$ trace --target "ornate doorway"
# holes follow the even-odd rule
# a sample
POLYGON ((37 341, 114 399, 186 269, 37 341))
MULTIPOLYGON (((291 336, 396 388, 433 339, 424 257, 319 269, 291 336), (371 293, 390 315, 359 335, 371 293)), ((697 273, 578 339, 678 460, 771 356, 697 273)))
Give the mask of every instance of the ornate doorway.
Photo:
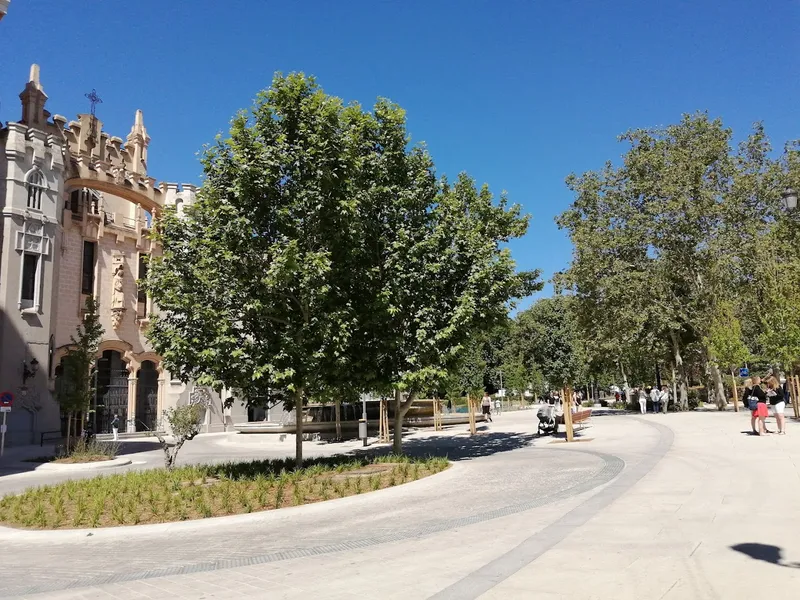
POLYGON ((136 431, 153 431, 157 429, 158 423, 158 374, 155 363, 146 359, 142 363, 137 375, 136 422, 136 431))
POLYGON ((128 409, 128 372, 119 352, 112 350, 105 350, 97 362, 97 382, 96 401, 97 433, 111 433, 111 423, 115 415, 119 417, 119 430, 124 433, 127 429, 128 409))

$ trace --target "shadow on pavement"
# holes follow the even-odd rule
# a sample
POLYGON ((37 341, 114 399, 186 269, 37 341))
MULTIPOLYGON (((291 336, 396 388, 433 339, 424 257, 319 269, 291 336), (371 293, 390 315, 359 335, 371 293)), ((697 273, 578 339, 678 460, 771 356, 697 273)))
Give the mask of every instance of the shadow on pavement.
POLYGON ((779 566, 791 568, 800 568, 800 563, 791 563, 783 562, 782 553, 782 549, 776 546, 757 543, 744 543, 731 546, 731 549, 746 555, 752 559, 770 563, 779 566))
MULTIPOLYGON (((537 436, 533 434, 491 431, 480 427, 476 436, 433 435, 424 437, 405 439, 403 443, 403 450, 405 454, 418 457, 431 456, 445 456, 454 461, 466 460, 533 446, 537 436)), ((391 446, 378 448, 362 450, 357 450, 355 454, 379 455, 391 453, 391 446)))

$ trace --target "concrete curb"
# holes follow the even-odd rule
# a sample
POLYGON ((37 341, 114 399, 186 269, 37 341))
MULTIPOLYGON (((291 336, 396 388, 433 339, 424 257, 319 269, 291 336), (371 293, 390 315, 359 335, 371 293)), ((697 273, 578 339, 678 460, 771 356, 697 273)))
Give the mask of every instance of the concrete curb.
POLYGON ((86 463, 44 463, 34 469, 34 472, 67 472, 80 471, 103 470, 127 465, 131 464, 132 459, 125 457, 118 458, 106 461, 98 461, 86 463))

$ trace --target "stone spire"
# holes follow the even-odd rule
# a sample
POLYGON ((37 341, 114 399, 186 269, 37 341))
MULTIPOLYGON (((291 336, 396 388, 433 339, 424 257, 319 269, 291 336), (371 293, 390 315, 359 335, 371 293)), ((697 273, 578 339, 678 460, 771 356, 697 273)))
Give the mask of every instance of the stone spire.
POLYGON ((44 92, 40 82, 39 65, 33 64, 30 70, 29 80, 20 96, 22 104, 22 117, 21 121, 30 127, 44 126, 49 115, 44 109, 48 97, 44 92))
POLYGON ((147 171, 147 150, 150 140, 143 123, 143 111, 137 110, 135 116, 135 121, 130 133, 127 137, 127 142, 126 146, 133 157, 133 170, 142 175, 146 175, 147 171))

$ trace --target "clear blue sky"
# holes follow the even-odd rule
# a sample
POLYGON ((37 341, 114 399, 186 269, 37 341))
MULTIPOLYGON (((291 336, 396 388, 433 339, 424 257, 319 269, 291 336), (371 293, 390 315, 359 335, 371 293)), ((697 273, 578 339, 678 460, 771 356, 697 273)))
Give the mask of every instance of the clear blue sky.
POLYGON ((0 120, 19 119, 19 99, 31 62, 39 62, 50 111, 72 118, 89 107, 83 94, 95 87, 103 100, 97 113, 111 134, 127 136, 136 108, 142 108, 150 137, 149 172, 161 181, 197 182, 201 174, 196 152, 226 126, 236 109, 248 106, 257 91, 268 86, 274 70, 314 73, 327 92, 370 105, 378 95, 390 98, 406 108, 413 139, 427 142, 441 172, 453 176, 463 169, 498 192, 504 189, 534 217, 527 237, 512 246, 521 267, 542 269, 547 277, 568 264, 571 244, 552 221, 572 200, 562 181, 568 173, 598 168, 624 151, 614 138, 625 129, 674 123, 682 113, 705 109, 743 136, 754 121, 763 120, 776 146, 800 136, 800 0, 643 1, 423 0, 195 0, 188 2, 157 0, 14 0, 0 27, 0 120))

